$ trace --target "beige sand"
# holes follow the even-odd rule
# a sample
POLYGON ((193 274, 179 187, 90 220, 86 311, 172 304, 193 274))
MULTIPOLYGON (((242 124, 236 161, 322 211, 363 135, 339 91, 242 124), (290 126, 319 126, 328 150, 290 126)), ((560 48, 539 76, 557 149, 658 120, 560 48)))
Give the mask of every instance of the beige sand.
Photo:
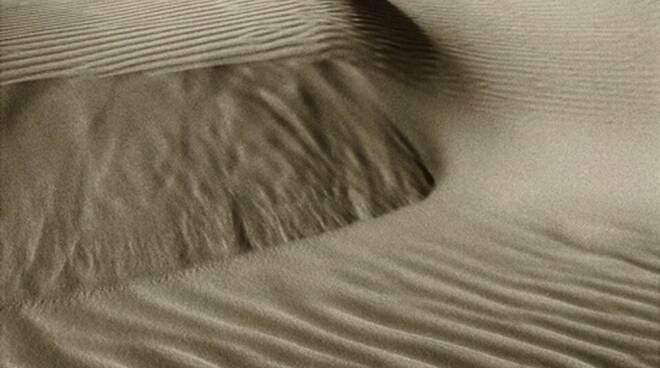
POLYGON ((352 366, 387 367, 653 367, 660 364, 660 68, 660 3, 649 1, 407 1, 382 1, 196 1, 183 8, 172 2, 117 3, 61 1, 35 5, 4 5, 0 33, 2 94, 0 240, 1 250, 0 365, 11 367, 352 366), (431 184, 436 188, 425 200, 376 219, 366 220, 426 196, 431 184), (350 223, 354 225, 316 237, 305 238, 350 223), (304 237, 301 242, 279 242, 304 237))
MULTIPOLYGON (((406 45, 395 49, 388 39, 345 50, 328 48, 333 57, 292 55, 290 59, 147 75, 143 73, 123 73, 105 78, 76 77, 26 81, 8 80, 5 88, 6 106, 1 151, 4 159, 0 165, 3 175, 0 201, 6 205, 0 237, 4 245, 0 289, 5 305, 108 286, 139 277, 160 275, 175 270, 229 258, 244 252, 315 235, 376 216, 424 198, 434 183, 416 147, 399 127, 415 125, 412 118, 391 108, 382 92, 384 76, 411 85, 438 67, 433 47, 397 9, 361 5, 350 12, 339 4, 329 8, 345 18, 356 16, 365 24, 336 24, 346 30, 339 43, 350 43, 352 38, 367 40, 373 35, 393 37, 406 45), (401 59, 415 55, 415 74, 404 71, 401 59), (375 19, 380 13, 398 26, 389 30, 375 19), (381 58, 377 66, 365 68, 364 63, 381 58)), ((280 43, 302 36, 277 36, 259 29, 260 19, 247 17, 256 24, 240 24, 251 34, 257 30, 280 43)), ((306 13, 310 4, 294 3, 293 14, 306 13)), ((226 32, 226 16, 216 26, 216 34, 226 32)), ((288 29, 288 18, 276 17, 278 27, 288 29)), ((267 2, 266 15, 282 10, 267 2)), ((233 5, 229 8, 236 12, 248 5, 233 5)), ((41 48, 34 51, 56 59, 41 48)), ((19 63, 7 62, 10 71, 19 63)), ((30 62, 40 57, 31 54, 30 62)))

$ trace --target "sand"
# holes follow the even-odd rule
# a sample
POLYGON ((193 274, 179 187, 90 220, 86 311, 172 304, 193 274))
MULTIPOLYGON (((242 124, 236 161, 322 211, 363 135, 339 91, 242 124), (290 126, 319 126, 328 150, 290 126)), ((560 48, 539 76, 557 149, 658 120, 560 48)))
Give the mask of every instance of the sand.
POLYGON ((652 1, 393 1, 193 1, 104 2, 96 1, 3 2, 0 29, 0 79, 2 95, 0 149, 0 367, 278 367, 282 366, 443 367, 654 367, 660 364, 660 51, 660 4, 652 1))

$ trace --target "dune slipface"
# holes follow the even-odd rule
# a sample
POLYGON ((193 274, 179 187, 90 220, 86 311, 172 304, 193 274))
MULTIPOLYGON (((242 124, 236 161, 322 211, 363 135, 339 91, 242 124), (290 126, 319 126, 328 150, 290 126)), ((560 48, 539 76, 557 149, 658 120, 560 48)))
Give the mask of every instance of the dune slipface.
POLYGON ((0 41, 0 367, 656 367, 660 365, 660 125, 659 3, 654 1, 488 0, 461 1, 285 0, 11 1, 1 2, 0 41))
POLYGON ((392 120, 402 118, 385 111, 371 80, 354 64, 338 62, 295 63, 273 62, 263 65, 228 67, 183 72, 155 77, 129 75, 99 80, 59 80, 23 83, 7 87, 10 107, 2 134, 2 194, 3 294, 5 303, 97 286, 225 258, 241 253, 313 235, 373 217, 424 198, 434 183, 418 153, 392 120))
POLYGON ((55 7, 73 18, 61 27, 42 22, 40 12, 49 10, 37 5, 13 16, 25 23, 5 23, 3 43, 4 116, 0 144, 4 215, 1 220, 3 305, 102 286, 110 286, 136 277, 151 276, 318 234, 379 215, 419 200, 428 194, 434 182, 415 146, 400 128, 406 117, 390 108, 379 92, 384 79, 413 82, 437 66, 433 47, 418 29, 393 7, 378 7, 372 2, 218 2, 218 9, 200 5, 180 12, 161 2, 156 9, 142 4, 134 13, 115 5, 113 15, 102 17, 109 23, 117 22, 132 32, 117 33, 104 22, 88 26, 105 28, 84 31, 87 10, 97 14, 105 7, 78 8, 55 7), (217 64, 239 64, 163 73, 178 64, 150 63, 154 53, 163 63, 192 55, 192 48, 207 38, 203 46, 216 51, 217 64), (92 76, 48 79, 79 72, 80 62, 92 76), (210 17, 207 22, 173 21, 187 17, 210 17), (298 45, 318 47, 299 54, 298 45), (330 54, 342 54, 341 60, 328 59, 330 54), (405 70, 406 56, 414 59, 405 70))

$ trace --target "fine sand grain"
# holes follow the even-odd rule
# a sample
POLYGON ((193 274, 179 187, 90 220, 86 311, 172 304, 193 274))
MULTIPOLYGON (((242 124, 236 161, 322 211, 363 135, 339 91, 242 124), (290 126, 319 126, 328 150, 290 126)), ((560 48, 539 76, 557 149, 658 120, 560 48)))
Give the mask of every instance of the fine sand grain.
POLYGON ((423 0, 192 0, 105 1, 101 0, 0 1, 0 367, 660 367, 660 5, 659 1, 423 0))

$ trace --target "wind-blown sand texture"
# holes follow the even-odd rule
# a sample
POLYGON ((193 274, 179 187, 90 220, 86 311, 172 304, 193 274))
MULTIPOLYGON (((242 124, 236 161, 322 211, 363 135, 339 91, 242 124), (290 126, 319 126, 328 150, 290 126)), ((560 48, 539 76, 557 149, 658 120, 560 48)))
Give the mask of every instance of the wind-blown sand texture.
MULTIPOLYGON (((221 41, 233 39, 229 20, 237 13, 248 20, 236 24, 253 39, 258 30, 266 43, 280 43, 285 51, 292 41, 320 42, 289 24, 289 18, 323 10, 343 21, 332 26, 352 31, 337 42, 350 44, 350 38, 361 38, 364 45, 344 50, 345 60, 319 60, 290 55, 294 60, 198 69, 158 75, 123 74, 103 79, 91 78, 52 79, 13 83, 22 78, 7 80, 5 119, 2 138, 2 202, 8 204, 0 238, 5 246, 1 272, 3 304, 72 292, 218 260, 246 251, 315 235, 416 202, 428 194, 434 182, 415 148, 399 127, 406 117, 389 110, 367 68, 355 64, 374 53, 384 60, 375 69, 404 77, 400 59, 415 54, 417 73, 428 75, 434 59, 433 49, 398 12, 363 4, 348 12, 347 4, 329 2, 284 4, 269 2, 220 2, 223 17, 214 21, 215 47, 231 48, 221 41), (369 34, 396 35, 408 45, 399 49, 384 43, 365 44, 369 34), (373 20, 380 14, 401 23, 386 32, 384 25, 373 20), (364 24, 352 26, 347 19, 358 15, 364 24), (273 34, 272 27, 280 27, 287 33, 273 34), (291 12, 290 17, 280 17, 280 11, 291 12), (253 7, 262 10, 250 17, 253 7), (353 36, 354 29, 366 34, 353 36), (36 153, 33 146, 45 148, 36 153)), ((45 54, 45 61, 61 54, 47 51, 58 33, 48 34, 29 52, 26 76, 38 63, 36 53, 45 54)), ((242 54, 257 45, 241 44, 242 54)), ((7 62, 7 70, 24 64, 7 62)), ((183 30, 195 32, 198 22, 183 30)), ((166 32, 157 30, 162 39, 166 32)))
POLYGON ((660 7, 659 1, 540 1, 220 0, 118 1, 3 1, 0 28, 0 365, 10 367, 358 367, 655 367, 660 365, 660 7))
POLYGON ((239 253, 314 235, 375 216, 422 199, 430 191, 433 180, 412 145, 392 122, 403 118, 390 115, 377 97, 376 87, 351 64, 320 62, 307 65, 299 63, 219 68, 148 77, 130 75, 100 80, 64 80, 23 83, 7 87, 9 108, 2 138, 2 203, 7 204, 0 237, 5 247, 2 268, 3 303, 70 292, 227 258, 239 253), (45 147, 35 153, 34 146, 45 147))

